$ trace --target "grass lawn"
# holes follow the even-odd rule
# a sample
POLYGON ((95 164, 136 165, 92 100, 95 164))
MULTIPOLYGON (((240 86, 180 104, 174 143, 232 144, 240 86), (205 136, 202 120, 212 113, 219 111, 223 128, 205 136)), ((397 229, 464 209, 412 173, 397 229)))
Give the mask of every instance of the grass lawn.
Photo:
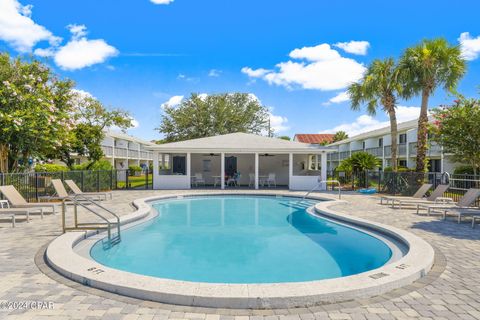
MULTIPOLYGON (((139 176, 129 176, 128 179, 129 188, 134 188, 145 187, 146 182, 146 178, 144 174, 139 176)), ((125 188, 126 182, 124 181, 118 181, 117 183, 117 187, 120 188, 125 188)), ((153 180, 153 175, 149 173, 148 178, 148 184, 151 185, 153 180)))

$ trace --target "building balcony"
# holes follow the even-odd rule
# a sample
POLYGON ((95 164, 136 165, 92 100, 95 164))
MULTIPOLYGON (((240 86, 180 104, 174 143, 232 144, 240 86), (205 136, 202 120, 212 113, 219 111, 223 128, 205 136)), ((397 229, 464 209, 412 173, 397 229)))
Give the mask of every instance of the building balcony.
MULTIPOLYGON (((441 146, 434 142, 430 142, 427 148, 427 156, 440 156, 442 151, 441 146)), ((416 156, 417 154, 417 142, 411 142, 409 145, 409 155, 412 156, 416 156)))
POLYGON ((111 157, 113 154, 113 147, 109 146, 101 146, 101 148, 103 152, 104 156, 109 157, 111 157))
POLYGON ((115 157, 122 157, 126 158, 128 153, 127 149, 125 148, 115 148, 115 157))
POLYGON ((369 148, 365 149, 365 153, 366 152, 373 155, 377 157, 383 157, 383 147, 375 147, 373 148, 369 148))
POLYGON ((128 153, 129 158, 138 158, 139 156, 139 152, 138 150, 134 150, 130 149, 129 148, 128 153))
POLYGON ((344 152, 339 152, 339 160, 343 160, 350 157, 350 152, 348 151, 342 151, 344 152))
MULTIPOLYGON (((407 144, 398 144, 397 147, 397 157, 405 157, 407 153, 407 144)), ((390 146, 385 146, 384 149, 385 157, 391 157, 391 146, 389 145, 390 146)))

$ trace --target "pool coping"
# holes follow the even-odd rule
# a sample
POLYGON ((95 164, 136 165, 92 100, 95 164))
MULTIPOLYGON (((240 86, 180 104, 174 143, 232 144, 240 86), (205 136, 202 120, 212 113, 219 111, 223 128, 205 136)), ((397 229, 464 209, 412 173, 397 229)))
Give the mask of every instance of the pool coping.
MULTIPOLYGON (((318 203, 315 207, 316 214, 358 226, 375 230, 400 240, 408 246, 409 252, 398 261, 367 272, 345 277, 305 282, 269 284, 223 284, 201 283, 164 279, 136 274, 110 268, 82 256, 73 250, 82 240, 96 234, 95 232, 68 232, 51 241, 46 251, 46 260, 54 270, 66 277, 87 286, 135 298, 170 304, 201 307, 248 309, 282 308, 305 307, 339 302, 379 295, 410 284, 426 275, 433 265, 434 257, 434 250, 427 242, 407 231, 337 212, 331 207, 343 201, 334 199, 328 194, 308 197, 313 199, 332 200, 318 203)), ((121 225, 125 225, 149 218, 151 207, 148 202, 182 196, 202 196, 225 195, 298 196, 287 191, 270 193, 238 192, 227 192, 191 193, 176 195, 154 196, 136 200, 132 203, 138 210, 121 218, 121 225)))

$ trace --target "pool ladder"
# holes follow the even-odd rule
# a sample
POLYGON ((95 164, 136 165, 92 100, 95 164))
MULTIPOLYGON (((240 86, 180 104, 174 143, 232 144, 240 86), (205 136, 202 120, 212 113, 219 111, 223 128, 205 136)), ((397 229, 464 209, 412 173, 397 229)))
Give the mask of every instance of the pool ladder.
POLYGON ((107 230, 107 241, 103 243, 104 248, 109 248, 121 242, 120 225, 120 217, 112 211, 89 198, 80 194, 69 197, 62 200, 62 220, 63 232, 85 230, 96 230, 98 232, 107 230), (78 206, 85 208, 90 213, 100 218, 104 222, 78 222, 78 206), (67 227, 66 222, 66 211, 67 202, 74 205, 74 226, 67 227), (115 221, 110 221, 113 217, 115 221))
POLYGON ((319 188, 322 184, 333 183, 337 184, 338 190, 338 196, 340 200, 341 198, 341 186, 339 181, 337 180, 322 180, 318 182, 318 185, 317 185, 305 194, 300 202, 302 202, 314 191, 319 188))

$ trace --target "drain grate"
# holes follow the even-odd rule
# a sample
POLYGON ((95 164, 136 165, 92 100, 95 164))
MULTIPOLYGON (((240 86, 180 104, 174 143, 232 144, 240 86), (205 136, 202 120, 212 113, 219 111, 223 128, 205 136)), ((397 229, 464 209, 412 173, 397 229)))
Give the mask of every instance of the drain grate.
POLYGON ((377 273, 369 276, 370 278, 375 279, 379 279, 390 275, 382 272, 379 273, 377 273))

